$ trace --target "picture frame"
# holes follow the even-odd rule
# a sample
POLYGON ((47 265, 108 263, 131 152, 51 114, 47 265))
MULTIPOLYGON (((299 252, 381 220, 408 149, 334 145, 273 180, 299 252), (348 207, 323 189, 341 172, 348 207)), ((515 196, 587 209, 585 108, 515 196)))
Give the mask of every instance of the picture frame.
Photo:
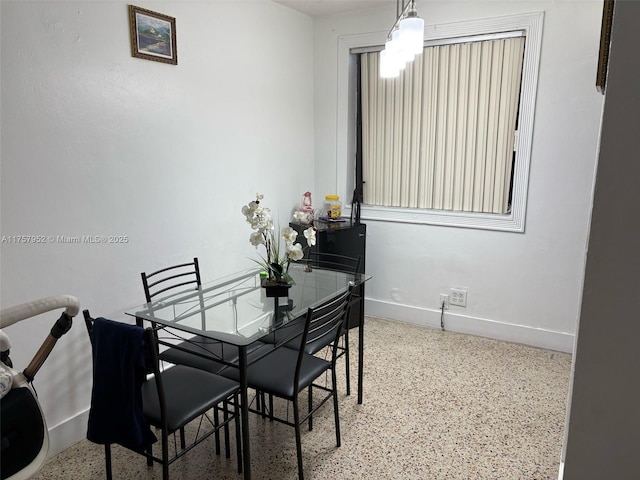
POLYGON ((132 56, 148 60, 170 64, 177 65, 176 22, 175 18, 163 14, 138 7, 133 5, 129 5, 129 13, 131 44, 132 56))
POLYGON ((603 94, 605 93, 606 81, 609 58, 609 50, 611 38, 611 33, 614 9, 614 0, 604 0, 603 9, 601 30, 599 50, 597 70, 596 81, 596 87, 599 92, 603 94))

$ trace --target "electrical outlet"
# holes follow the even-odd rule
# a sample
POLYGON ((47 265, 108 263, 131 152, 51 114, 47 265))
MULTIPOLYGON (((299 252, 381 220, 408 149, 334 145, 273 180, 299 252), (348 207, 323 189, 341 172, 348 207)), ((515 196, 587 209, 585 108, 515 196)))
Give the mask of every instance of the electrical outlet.
POLYGON ((459 289, 455 288, 451 288, 450 304, 463 307, 466 307, 467 301, 467 290, 459 289))
POLYGON ((440 294, 440 309, 444 303, 444 308, 445 310, 449 309, 449 295, 445 294, 440 294))

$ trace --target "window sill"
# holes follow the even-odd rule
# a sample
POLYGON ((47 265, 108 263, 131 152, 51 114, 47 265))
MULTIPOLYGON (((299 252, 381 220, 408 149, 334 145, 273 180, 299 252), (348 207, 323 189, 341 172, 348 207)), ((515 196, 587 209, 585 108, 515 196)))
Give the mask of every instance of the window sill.
MULTIPOLYGON (((512 213, 506 215, 450 211, 442 210, 429 210, 361 205, 361 221, 374 221, 433 225, 513 232, 524 233, 524 222, 518 221, 512 213)), ((344 216, 351 216, 351 207, 346 206, 344 216)))

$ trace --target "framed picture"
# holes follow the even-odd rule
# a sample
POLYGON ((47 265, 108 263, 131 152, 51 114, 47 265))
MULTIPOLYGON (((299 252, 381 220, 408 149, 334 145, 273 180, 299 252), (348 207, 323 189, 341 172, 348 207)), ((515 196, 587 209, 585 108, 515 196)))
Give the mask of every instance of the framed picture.
POLYGON ((608 66, 612 24, 614 9, 614 0, 604 0, 599 52, 596 81, 596 86, 599 92, 604 94, 605 90, 608 66))
POLYGON ((129 12, 132 56, 149 60, 177 65, 176 32, 176 25, 175 18, 138 7, 133 5, 129 5, 129 12))

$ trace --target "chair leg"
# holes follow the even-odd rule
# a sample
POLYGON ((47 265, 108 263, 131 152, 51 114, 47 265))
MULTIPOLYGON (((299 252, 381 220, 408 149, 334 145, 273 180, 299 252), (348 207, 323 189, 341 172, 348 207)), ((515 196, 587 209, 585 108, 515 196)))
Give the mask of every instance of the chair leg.
POLYGON ((152 457, 153 453, 152 450, 152 446, 151 444, 146 448, 145 452, 146 451, 148 455, 147 458, 147 465, 148 467, 152 467, 153 465, 153 461, 152 457))
POLYGON ((349 330, 347 327, 344 331, 343 339, 345 352, 344 351, 345 361, 346 389, 346 395, 350 395, 351 391, 350 386, 350 359, 349 350, 350 352, 349 345, 349 330))
MULTIPOLYGON (((313 408, 313 384, 310 384, 308 388, 308 412, 311 412, 313 408)), ((313 428, 313 416, 314 415, 310 414, 308 420, 308 426, 310 432, 313 428)))
POLYGON ((106 476, 107 480, 112 480, 112 472, 111 453, 110 444, 105 444, 104 448, 105 452, 105 456, 106 476))
POLYGON ((181 429, 180 427, 180 445, 182 450, 184 450, 186 445, 185 435, 185 431, 183 426, 181 429))
MULTIPOLYGON (((229 427, 228 423, 225 423, 224 427, 224 431, 225 449, 226 458, 231 458, 230 449, 230 442, 229 427)), ((223 400, 223 416, 224 422, 228 421, 229 417, 229 404, 227 400, 223 400)))
POLYGON ((163 480, 169 480, 169 457, 168 438, 168 434, 163 428, 162 437, 162 476, 163 480))
POLYGON ((337 447, 341 446, 340 424, 339 421, 338 401, 337 390, 337 380, 336 376, 335 365, 332 369, 332 391, 334 411, 334 415, 336 436, 336 443, 337 447))
POLYGON ((269 394, 269 417, 270 421, 273 421, 274 419, 274 411, 273 394, 269 394))
POLYGON ((216 455, 220 455, 221 451, 220 445, 219 422, 219 407, 216 405, 214 408, 214 425, 215 433, 214 431, 215 447, 215 451, 216 455))
POLYGON ((242 473, 243 468, 242 449, 242 439, 240 425, 240 421, 239 398, 237 392, 234 397, 235 434, 236 436, 236 450, 238 466, 238 473, 242 473))
POLYGON ((257 395, 257 397, 259 400, 259 405, 260 405, 259 409, 261 413, 262 419, 266 418, 266 409, 267 409, 266 405, 264 392, 260 391, 257 395))
POLYGON ((296 445, 297 456, 298 470, 298 476, 299 480, 303 480, 304 476, 303 469, 302 453, 301 440, 301 430, 299 408, 298 396, 296 395, 293 399, 294 421, 296 445))

